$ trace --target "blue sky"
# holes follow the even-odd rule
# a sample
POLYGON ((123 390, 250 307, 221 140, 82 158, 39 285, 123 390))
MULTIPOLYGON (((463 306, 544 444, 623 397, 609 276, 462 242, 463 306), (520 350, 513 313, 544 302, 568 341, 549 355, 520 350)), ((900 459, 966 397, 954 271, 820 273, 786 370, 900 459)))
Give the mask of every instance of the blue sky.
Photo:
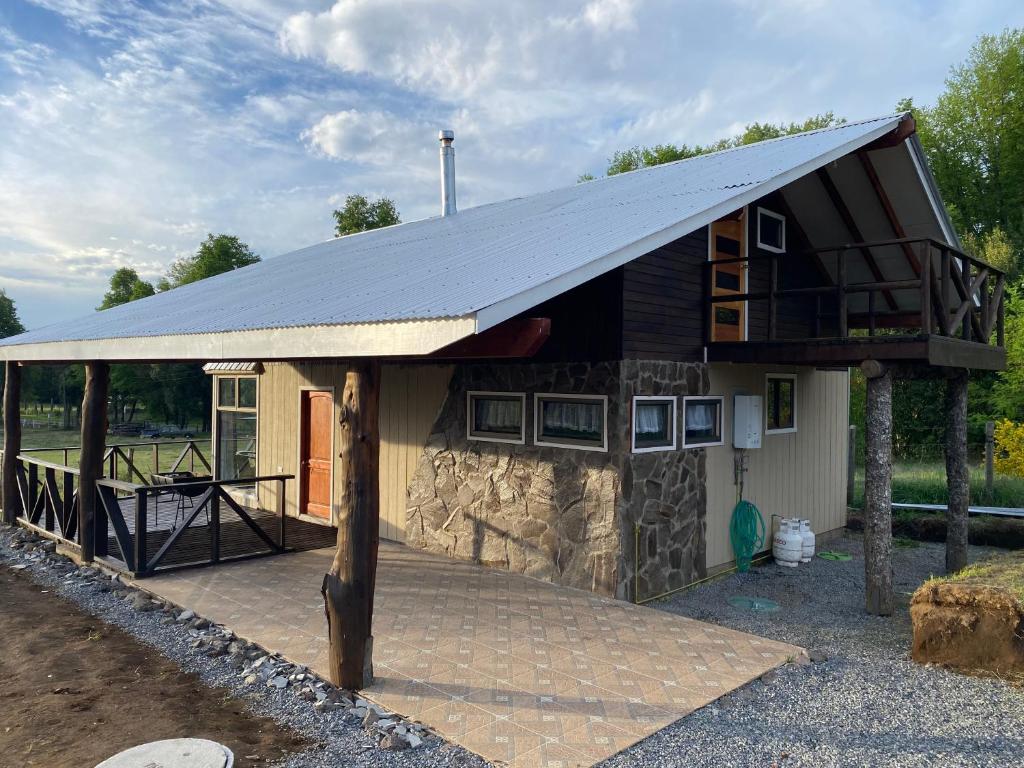
POLYGON ((751 121, 790 121, 828 110, 851 119, 889 113, 902 96, 929 104, 938 95, 951 65, 962 61, 976 36, 1024 24, 1024 4, 1017 2, 832 2, 828 0, 725 0, 685 2, 666 0, 528 0, 491 3, 448 0, 184 0, 138 3, 121 0, 4 0, 0 5, 0 287, 16 300, 22 319, 30 329, 88 312, 98 304, 111 271, 126 264, 153 280, 176 258, 191 252, 209 231, 237 234, 266 259, 332 235, 331 210, 350 193, 393 197, 406 221, 436 214, 438 203, 437 129, 456 130, 458 200, 460 208, 573 183, 581 172, 600 173, 614 149, 663 142, 706 142, 735 133, 751 121))

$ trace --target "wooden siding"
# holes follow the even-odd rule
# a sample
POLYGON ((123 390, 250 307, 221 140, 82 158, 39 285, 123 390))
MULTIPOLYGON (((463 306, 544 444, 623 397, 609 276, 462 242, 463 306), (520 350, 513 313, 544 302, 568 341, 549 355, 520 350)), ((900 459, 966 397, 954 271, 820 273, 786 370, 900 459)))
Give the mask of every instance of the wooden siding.
POLYGON ((623 357, 627 359, 663 359, 679 361, 698 361, 703 359, 704 332, 703 303, 704 266, 708 259, 707 228, 703 228, 626 264, 622 269, 623 357))
MULTIPOLYGON (((452 370, 451 366, 385 364, 382 368, 380 412, 381 448, 380 464, 381 514, 380 536, 403 541, 406 506, 406 489, 435 418, 443 402, 452 370)), ((346 367, 338 363, 268 363, 260 379, 257 465, 259 474, 298 474, 300 392, 302 388, 334 389, 334 444, 338 445, 339 402, 344 386, 346 367)), ((269 483, 259 489, 259 503, 263 509, 277 509, 277 486, 269 483)), ((298 516, 298 480, 287 483, 285 510, 289 516, 298 516)), ((340 495, 341 474, 335 456, 332 507, 335 511, 340 495)))
POLYGON ((766 373, 793 372, 798 373, 797 394, 797 431, 793 433, 763 435, 761 448, 750 450, 743 496, 759 508, 769 531, 766 548, 770 548, 772 515, 810 519, 814 532, 821 533, 843 527, 846 522, 846 470, 848 435, 849 376, 847 371, 820 371, 809 368, 798 368, 713 364, 710 369, 710 395, 725 395, 725 445, 707 449, 707 498, 706 565, 711 569, 732 563, 733 556, 729 540, 729 526, 732 510, 737 500, 737 489, 734 483, 734 451, 731 446, 732 432, 732 396, 736 394, 764 395, 766 373))
POLYGON ((622 269, 614 269, 522 313, 519 317, 545 317, 551 319, 551 335, 531 361, 536 362, 593 362, 620 359, 622 347, 622 269))
POLYGON ((404 543, 407 506, 407 488, 417 467, 428 437, 446 397, 453 366, 385 365, 382 369, 382 382, 379 418, 381 438, 380 471, 380 537, 404 543))

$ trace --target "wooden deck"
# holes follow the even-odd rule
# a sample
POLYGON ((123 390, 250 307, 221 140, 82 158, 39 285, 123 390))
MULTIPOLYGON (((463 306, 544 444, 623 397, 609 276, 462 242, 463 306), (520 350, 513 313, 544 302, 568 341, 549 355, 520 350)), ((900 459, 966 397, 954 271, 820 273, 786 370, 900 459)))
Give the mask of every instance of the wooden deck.
MULTIPOLYGON (((213 530, 205 512, 201 512, 161 561, 160 570, 165 571, 192 565, 210 563, 213 530)), ((220 561, 227 561, 275 554, 259 537, 228 508, 222 507, 220 530, 220 561)), ((156 553, 183 521, 177 510, 177 500, 170 496, 161 496, 158 501, 151 498, 148 502, 146 548, 150 555, 156 553)), ((288 517, 285 521, 285 544, 287 551, 302 551, 334 546, 336 539, 335 528, 288 517)), ((276 542, 280 534, 280 518, 274 513, 245 507, 245 511, 267 536, 276 542)), ((119 550, 116 538, 111 531, 107 546, 108 554, 103 560, 119 570, 128 570, 119 550)), ((135 504, 134 497, 120 499, 120 506, 130 533, 134 538, 135 504)), ((190 511, 186 504, 185 513, 186 519, 190 511)))

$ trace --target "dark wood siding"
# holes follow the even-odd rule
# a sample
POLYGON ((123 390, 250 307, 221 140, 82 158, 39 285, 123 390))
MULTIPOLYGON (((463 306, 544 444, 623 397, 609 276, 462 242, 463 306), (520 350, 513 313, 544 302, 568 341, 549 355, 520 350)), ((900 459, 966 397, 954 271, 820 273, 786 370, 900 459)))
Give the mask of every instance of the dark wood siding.
POLYGON ((622 318, 622 350, 624 359, 659 359, 689 361, 703 360, 703 292, 704 266, 708 259, 707 228, 702 228, 623 266, 622 274, 623 313, 622 318))
POLYGON ((551 319, 551 335, 533 359, 540 362, 613 360, 621 358, 622 344, 622 269, 615 269, 522 313, 520 317, 546 317, 551 319))

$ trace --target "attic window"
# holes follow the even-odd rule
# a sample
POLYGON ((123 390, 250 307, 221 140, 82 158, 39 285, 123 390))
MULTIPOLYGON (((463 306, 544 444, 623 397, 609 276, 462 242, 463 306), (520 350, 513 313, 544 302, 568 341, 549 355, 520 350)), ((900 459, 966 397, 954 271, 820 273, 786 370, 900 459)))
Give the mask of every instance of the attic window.
POLYGON ((760 207, 757 210, 757 248, 776 253, 786 253, 786 221, 784 216, 760 207))

